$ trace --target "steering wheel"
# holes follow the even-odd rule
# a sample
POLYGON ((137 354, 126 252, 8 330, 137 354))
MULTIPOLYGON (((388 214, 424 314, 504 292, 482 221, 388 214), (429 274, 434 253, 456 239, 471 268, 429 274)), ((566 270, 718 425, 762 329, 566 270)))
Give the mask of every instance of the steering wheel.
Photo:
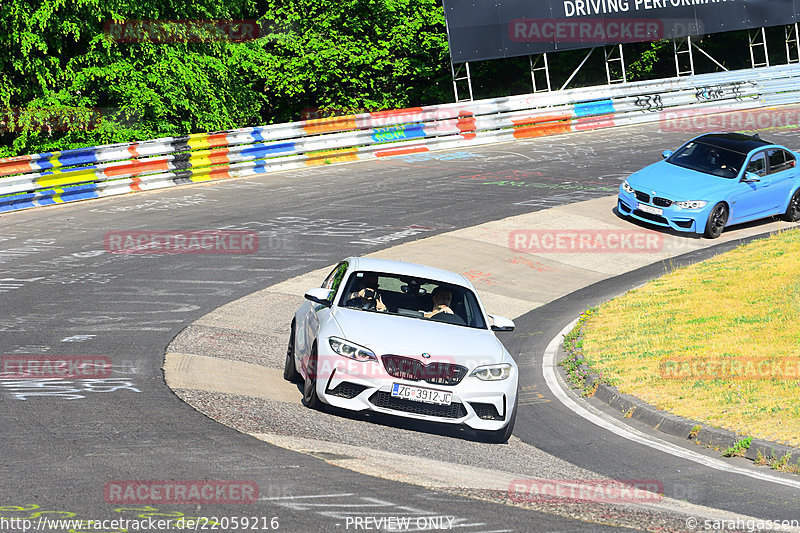
POLYGON ((361 297, 357 297, 349 299, 345 303, 345 307, 358 308, 364 310, 371 310, 376 308, 377 304, 377 299, 368 299, 361 297))
POLYGON ((466 322, 458 315, 451 313, 447 313, 442 311, 430 317, 430 320, 447 323, 459 325, 466 325, 466 322))

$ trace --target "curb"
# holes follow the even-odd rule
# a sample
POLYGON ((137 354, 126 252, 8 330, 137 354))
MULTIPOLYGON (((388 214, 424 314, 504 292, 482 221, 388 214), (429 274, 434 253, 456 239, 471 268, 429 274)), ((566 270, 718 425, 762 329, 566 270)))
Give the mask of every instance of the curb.
MULTIPOLYGON (((593 396, 628 418, 637 420, 663 433, 693 441, 697 444, 720 450, 727 449, 748 436, 712 426, 663 411, 633 396, 622 393, 614 386, 600 383, 595 386, 599 378, 585 363, 579 367, 587 376, 582 383, 587 390, 596 389, 593 396), (699 431, 695 430, 699 426, 699 431)), ((788 463, 800 463, 800 449, 791 446, 753 438, 743 457, 754 462, 759 458, 767 460, 778 460, 788 455, 788 463)), ((565 350, 562 342, 559 346, 558 357, 559 362, 569 355, 565 350)))

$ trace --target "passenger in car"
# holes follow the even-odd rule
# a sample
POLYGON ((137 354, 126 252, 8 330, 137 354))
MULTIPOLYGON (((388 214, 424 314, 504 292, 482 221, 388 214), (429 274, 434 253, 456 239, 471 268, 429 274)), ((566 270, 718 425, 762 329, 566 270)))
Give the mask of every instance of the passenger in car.
POLYGON ((434 307, 431 312, 424 313, 423 317, 430 318, 439 313, 455 314, 449 306, 452 299, 452 294, 450 290, 442 286, 438 286, 431 292, 434 307))

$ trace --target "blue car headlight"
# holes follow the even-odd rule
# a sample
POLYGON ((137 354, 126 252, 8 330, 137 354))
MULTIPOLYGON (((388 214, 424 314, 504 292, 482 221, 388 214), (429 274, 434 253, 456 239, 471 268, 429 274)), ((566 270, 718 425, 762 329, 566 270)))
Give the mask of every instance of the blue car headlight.
POLYGON ((502 363, 502 364, 483 366, 477 367, 470 375, 485 381, 498 381, 507 379, 511 373, 512 365, 507 363, 502 363))
POLYGON ((681 201, 674 204, 681 209, 700 209, 706 206, 708 202, 706 201, 681 201))
POLYGON ((621 185, 622 188, 625 192, 630 193, 634 193, 634 189, 630 186, 626 179, 624 180, 621 185))
POLYGON ((343 339, 335 337, 329 337, 329 345, 334 352, 342 356, 358 361, 377 361, 377 357, 372 350, 343 339))

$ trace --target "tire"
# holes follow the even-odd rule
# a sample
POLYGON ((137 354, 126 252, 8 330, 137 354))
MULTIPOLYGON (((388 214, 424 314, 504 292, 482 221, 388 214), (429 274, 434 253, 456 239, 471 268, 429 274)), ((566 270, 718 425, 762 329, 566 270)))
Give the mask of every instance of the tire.
POLYGON ((295 322, 293 321, 291 325, 290 337, 286 357, 284 371, 284 379, 292 383, 300 384, 303 379, 296 368, 294 349, 295 339, 295 322))
POLYGON ((709 215, 704 232, 704 237, 711 239, 716 239, 721 235, 728 220, 729 214, 727 204, 720 202, 714 206, 709 215))
POLYGON ((489 443, 502 444, 507 442, 511 436, 515 425, 517 410, 517 399, 515 402, 512 414, 508 424, 499 430, 489 431, 476 431, 480 440, 489 443))
POLYGON ((798 189, 793 195, 790 200, 783 218, 789 222, 796 222, 800 221, 800 189, 798 189))
POLYGON ((323 404, 318 396, 317 389, 317 375, 318 357, 316 344, 314 344, 309 359, 303 391, 303 404, 310 409, 322 410, 323 404))

